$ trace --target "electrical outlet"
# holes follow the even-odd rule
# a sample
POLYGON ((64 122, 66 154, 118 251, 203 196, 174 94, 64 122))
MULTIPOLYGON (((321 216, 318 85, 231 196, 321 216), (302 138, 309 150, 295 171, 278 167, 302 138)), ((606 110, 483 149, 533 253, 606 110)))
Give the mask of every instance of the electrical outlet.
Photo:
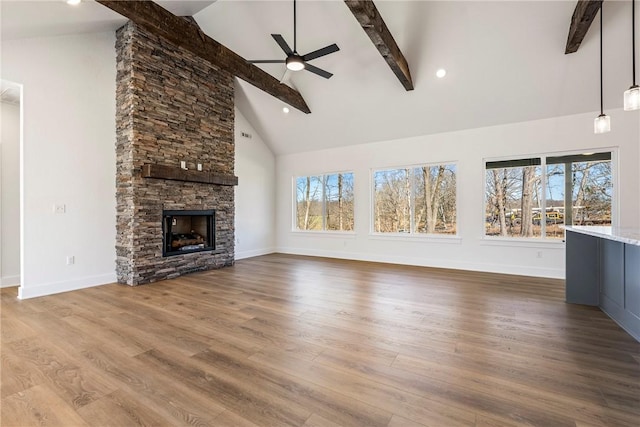
POLYGON ((73 265, 75 262, 75 256, 71 255, 73 256, 67 256, 66 259, 66 265, 73 265))
POLYGON ((66 205, 64 204, 54 204, 53 208, 53 212, 56 214, 62 214, 66 213, 66 205))

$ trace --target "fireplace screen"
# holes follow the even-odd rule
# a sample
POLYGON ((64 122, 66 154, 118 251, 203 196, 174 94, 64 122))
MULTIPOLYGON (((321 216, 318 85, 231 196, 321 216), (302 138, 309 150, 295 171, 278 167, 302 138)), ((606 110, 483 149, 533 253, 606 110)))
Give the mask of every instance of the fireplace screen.
POLYGON ((163 213, 163 256, 170 256, 188 253, 215 250, 215 210, 165 210, 163 213))

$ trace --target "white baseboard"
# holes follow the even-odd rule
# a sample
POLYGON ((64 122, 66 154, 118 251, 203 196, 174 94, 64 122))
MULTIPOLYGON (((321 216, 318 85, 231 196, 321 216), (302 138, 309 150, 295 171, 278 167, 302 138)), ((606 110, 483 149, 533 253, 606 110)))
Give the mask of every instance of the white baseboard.
POLYGON ((12 287, 19 286, 20 284, 20 275, 15 275, 11 276, 4 276, 0 277, 0 288, 12 287))
POLYGON ((276 249, 272 247, 273 248, 267 248, 252 250, 235 252, 234 258, 237 260, 258 256, 270 254, 276 252, 276 249))
POLYGON ((115 272, 105 274, 80 278, 66 281, 54 282, 29 286, 20 286, 18 293, 18 299, 25 299, 54 294, 76 290, 106 284, 113 283, 117 281, 115 272))
POLYGON ((301 248, 279 247, 276 252, 288 254, 312 256, 385 263, 462 270, 538 277, 564 279, 565 275, 564 269, 545 268, 529 266, 501 264, 476 263, 446 259, 429 259, 417 257, 396 256, 387 254, 383 255, 363 253, 332 251, 313 249, 301 248))

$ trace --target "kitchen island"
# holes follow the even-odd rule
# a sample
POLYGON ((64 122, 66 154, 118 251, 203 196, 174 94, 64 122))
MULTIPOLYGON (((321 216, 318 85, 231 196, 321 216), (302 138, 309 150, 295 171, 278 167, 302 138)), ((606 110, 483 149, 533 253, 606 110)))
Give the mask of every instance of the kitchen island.
POLYGON ((605 226, 566 226, 566 303, 597 306, 608 315, 637 340, 640 341, 640 230, 605 226))

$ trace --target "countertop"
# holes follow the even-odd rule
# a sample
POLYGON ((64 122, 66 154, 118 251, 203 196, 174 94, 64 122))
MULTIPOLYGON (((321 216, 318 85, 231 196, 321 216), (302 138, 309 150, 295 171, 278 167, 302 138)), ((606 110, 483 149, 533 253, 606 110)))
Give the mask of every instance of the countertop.
POLYGON ((564 226, 566 230, 601 238, 607 239, 633 245, 640 246, 640 229, 634 228, 626 228, 606 226, 564 226))

